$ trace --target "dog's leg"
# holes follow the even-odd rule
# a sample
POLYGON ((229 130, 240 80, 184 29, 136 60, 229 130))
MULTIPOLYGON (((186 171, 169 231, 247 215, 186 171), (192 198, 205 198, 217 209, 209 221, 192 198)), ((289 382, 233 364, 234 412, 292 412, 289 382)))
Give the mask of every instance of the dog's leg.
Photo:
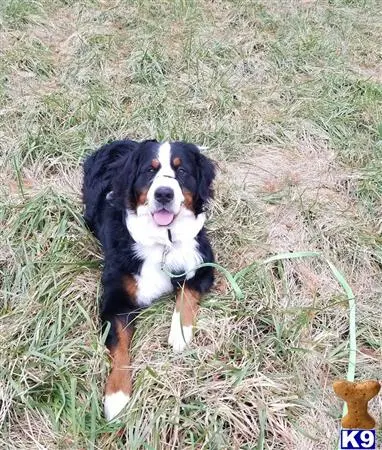
POLYGON ((184 350, 187 345, 191 342, 193 333, 193 325, 194 325, 199 307, 199 302, 202 294, 185 286, 177 291, 177 295, 175 308, 173 313, 171 327, 168 342, 173 348, 174 352, 180 352, 184 350))
POLYGON ((111 327, 108 339, 106 343, 109 350, 112 362, 112 367, 106 383, 104 402, 104 412, 107 420, 111 420, 119 414, 129 401, 132 393, 132 375, 131 364, 130 347, 134 329, 131 324, 127 324, 126 321, 115 316, 111 321, 111 327))
POLYGON ((106 267, 103 276, 103 285, 104 289, 101 313, 101 317, 104 327, 110 324, 109 330, 106 341, 106 345, 110 353, 112 366, 111 371, 106 382, 104 402, 104 412, 107 420, 111 420, 117 416, 123 409, 130 399, 132 391, 132 376, 130 348, 134 330, 134 321, 137 315, 138 311, 135 301, 135 296, 136 284, 134 278, 130 275, 124 275, 118 272, 113 271, 106 267))

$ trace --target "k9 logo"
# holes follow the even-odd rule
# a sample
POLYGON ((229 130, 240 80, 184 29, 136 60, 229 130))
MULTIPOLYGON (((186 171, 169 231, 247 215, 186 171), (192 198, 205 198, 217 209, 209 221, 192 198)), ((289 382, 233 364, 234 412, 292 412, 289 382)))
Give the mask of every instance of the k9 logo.
POLYGON ((375 429, 368 430, 346 429, 341 429, 341 433, 340 446, 341 450, 366 449, 376 450, 376 444, 375 429))

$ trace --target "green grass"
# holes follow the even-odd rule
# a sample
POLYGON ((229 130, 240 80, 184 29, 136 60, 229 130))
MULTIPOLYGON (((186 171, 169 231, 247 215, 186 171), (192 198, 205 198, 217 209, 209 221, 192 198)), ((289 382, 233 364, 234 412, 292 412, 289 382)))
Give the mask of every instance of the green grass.
MULTIPOLYGON (((219 175, 208 224, 218 262, 234 275, 252 263, 281 252, 319 251, 345 275, 357 299, 357 356, 356 379, 381 377, 382 339, 380 305, 382 270, 381 206, 382 93, 381 6, 379 1, 227 1, 223 2, 145 1, 122 2, 47 0, 36 1, 6 0, 0 4, 0 288, 0 447, 5 448, 123 448, 122 424, 130 449, 205 448, 282 449, 335 448, 342 405, 331 390, 333 380, 346 377, 349 353, 348 303, 325 261, 316 259, 277 261, 246 272, 237 280, 245 298, 237 299, 220 274, 215 289, 203 301, 194 343, 183 355, 173 355, 167 344, 173 302, 161 301, 142 313, 133 345, 134 397, 119 423, 107 424, 102 415, 102 390, 109 367, 98 320, 102 258, 99 246, 85 228, 81 216, 81 160, 100 144, 119 138, 185 139, 207 147, 206 153, 219 162, 219 175)), ((381 420, 382 399, 372 402, 373 414, 381 420)))

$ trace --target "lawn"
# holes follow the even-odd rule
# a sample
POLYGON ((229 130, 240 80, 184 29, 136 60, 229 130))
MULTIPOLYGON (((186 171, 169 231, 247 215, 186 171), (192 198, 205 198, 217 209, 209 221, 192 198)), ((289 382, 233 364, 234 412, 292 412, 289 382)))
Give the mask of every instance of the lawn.
MULTIPOLYGON (((121 420, 107 424, 102 413, 103 388, 109 366, 98 319, 102 257, 99 246, 83 224, 81 198, 82 159, 105 142, 121 138, 186 140, 208 148, 204 151, 220 166, 215 195, 207 222, 218 262, 232 274, 279 252, 317 251, 333 262, 353 289, 357 307, 357 354, 356 379, 381 377, 382 369, 382 45, 382 6, 379 0, 235 0, 157 0, 1 0, 0 10, 0 447, 6 449, 271 449, 300 450, 336 448, 343 403, 332 393, 332 381, 346 377, 349 355, 348 298, 322 258, 297 259, 254 265, 237 281, 245 297, 239 300, 221 273, 213 290, 203 301, 194 342, 184 354, 173 354, 167 343, 173 306, 172 300, 160 301, 142 314, 133 345, 134 396, 121 420)), ((382 420, 382 395, 371 404, 376 419, 382 420)))

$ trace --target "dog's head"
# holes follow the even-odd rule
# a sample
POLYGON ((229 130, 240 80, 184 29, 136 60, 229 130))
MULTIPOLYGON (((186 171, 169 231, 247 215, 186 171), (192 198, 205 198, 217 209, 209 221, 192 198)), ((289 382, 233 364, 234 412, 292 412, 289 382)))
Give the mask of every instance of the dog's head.
POLYGON ((198 147, 192 144, 182 142, 164 143, 159 143, 155 141, 144 141, 126 155, 125 160, 113 184, 113 203, 132 211, 136 212, 138 216, 143 215, 150 215, 157 226, 167 226, 174 222, 181 211, 196 215, 200 214, 203 210, 205 205, 212 196, 212 183, 215 176, 215 167, 212 161, 201 153, 198 147))

